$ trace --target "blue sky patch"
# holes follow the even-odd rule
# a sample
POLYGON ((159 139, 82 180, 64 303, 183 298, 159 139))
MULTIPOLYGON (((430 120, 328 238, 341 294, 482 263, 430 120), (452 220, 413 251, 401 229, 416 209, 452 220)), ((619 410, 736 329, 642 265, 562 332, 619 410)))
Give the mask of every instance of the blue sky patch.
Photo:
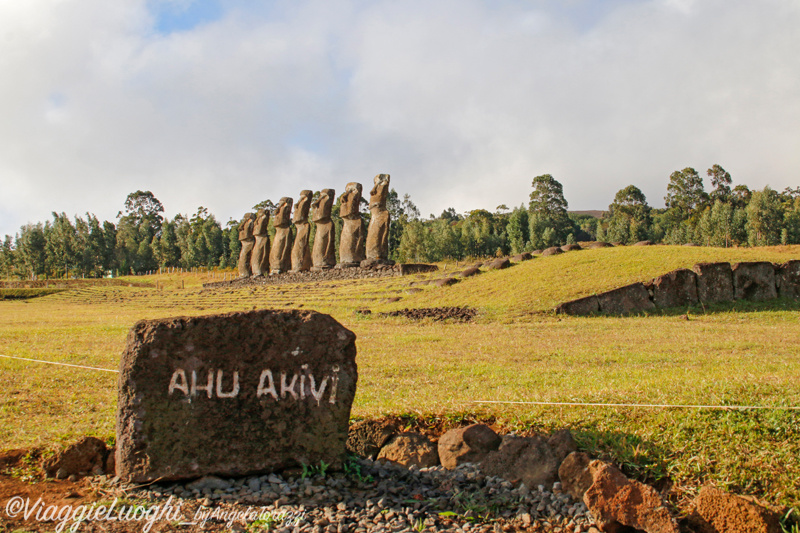
POLYGON ((166 34, 190 30, 198 26, 218 20, 223 16, 223 10, 219 0, 162 1, 149 1, 149 8, 155 19, 155 28, 159 33, 166 34))

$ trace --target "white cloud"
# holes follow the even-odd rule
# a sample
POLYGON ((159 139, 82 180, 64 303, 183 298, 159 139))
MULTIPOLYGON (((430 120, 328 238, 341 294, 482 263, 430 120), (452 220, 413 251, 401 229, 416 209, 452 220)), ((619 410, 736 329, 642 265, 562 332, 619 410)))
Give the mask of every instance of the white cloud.
POLYGON ((91 212, 112 220, 128 192, 148 188, 165 204, 169 216, 205 205, 223 221, 240 215, 261 199, 296 195, 301 189, 342 188, 350 180, 369 184, 376 173, 389 172, 398 192, 409 192, 424 214, 525 202, 533 175, 550 173, 563 183, 571 208, 604 208, 617 190, 633 182, 642 188, 653 205, 660 205, 670 171, 692 165, 701 172, 719 162, 736 180, 758 188, 796 186, 800 142, 800 65, 795 51, 800 48, 800 3, 775 0, 737 2, 668 0, 612 3, 600 11, 593 2, 491 2, 456 0, 363 3, 348 0, 275 3, 261 12, 245 3, 231 3, 220 19, 183 31, 161 35, 145 1, 32 0, 0 3, 0 78, 14 82, 0 84, 0 233, 13 233, 24 222, 48 219, 50 211, 91 212))

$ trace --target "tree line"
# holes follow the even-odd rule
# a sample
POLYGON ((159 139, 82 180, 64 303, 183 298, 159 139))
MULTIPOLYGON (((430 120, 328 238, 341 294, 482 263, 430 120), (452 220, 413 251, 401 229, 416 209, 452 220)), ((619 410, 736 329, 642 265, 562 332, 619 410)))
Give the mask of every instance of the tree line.
MULTIPOLYGON (((670 244, 695 244, 709 246, 758 246, 800 243, 800 186, 779 192, 767 187, 752 192, 746 185, 733 185, 731 175, 717 164, 706 171, 712 189, 707 192, 700 174, 690 166, 670 174, 664 209, 650 207, 643 192, 632 184, 620 190, 601 217, 569 212, 562 185, 549 173, 533 178, 529 200, 513 210, 502 204, 493 212, 481 208, 461 214, 450 208, 424 219, 408 194, 402 197, 392 188, 387 204, 392 220, 389 237, 391 259, 404 262, 427 262, 513 254, 582 241, 603 241, 630 244, 645 240, 670 244)), ((128 196, 115 222, 100 221, 91 213, 71 219, 63 213, 52 213, 52 220, 23 226, 15 236, 6 235, 0 248, 0 272, 5 278, 66 277, 97 277, 147 272, 163 267, 196 268, 231 268, 236 266, 240 249, 237 220, 229 220, 224 226, 202 206, 192 216, 178 215, 171 220, 163 218, 164 206, 150 191, 136 191, 128 196)), ((338 201, 332 211, 339 238, 342 226, 338 201)), ((253 210, 275 208, 271 199, 253 205, 253 210)), ((366 200, 362 199, 362 212, 366 225, 370 219, 366 200)))

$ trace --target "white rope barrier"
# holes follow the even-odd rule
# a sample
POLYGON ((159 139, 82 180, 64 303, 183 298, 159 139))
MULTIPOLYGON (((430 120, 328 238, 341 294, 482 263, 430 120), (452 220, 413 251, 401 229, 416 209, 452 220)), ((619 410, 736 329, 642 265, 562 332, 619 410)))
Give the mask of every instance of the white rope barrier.
POLYGON ((49 364, 76 368, 85 369, 108 372, 116 373, 120 372, 118 370, 106 369, 102 368, 79 365, 70 364, 51 361, 41 360, 19 357, 4 355, 0 354, 0 357, 11 359, 33 362, 49 364))
POLYGON ((799 406, 753 406, 731 405, 693 405, 651 404, 608 403, 555 402, 517 401, 503 401, 477 400, 470 403, 485 404, 502 404, 525 405, 555 406, 596 407, 621 407, 644 408, 673 408, 696 409, 737 410, 800 410, 799 406))

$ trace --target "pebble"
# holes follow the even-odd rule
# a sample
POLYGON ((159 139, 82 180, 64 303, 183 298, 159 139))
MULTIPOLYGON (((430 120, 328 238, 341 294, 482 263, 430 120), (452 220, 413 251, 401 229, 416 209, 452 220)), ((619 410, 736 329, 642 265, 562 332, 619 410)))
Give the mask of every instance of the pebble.
MULTIPOLYGON (((451 471, 439 466, 420 469, 408 469, 389 463, 380 463, 367 459, 354 459, 354 468, 361 474, 356 478, 340 473, 301 478, 272 474, 227 480, 214 476, 206 476, 196 481, 152 486, 145 490, 139 489, 139 495, 155 500, 180 497, 186 516, 201 505, 207 508, 241 509, 252 508, 284 514, 286 520, 273 524, 271 531, 293 531, 327 533, 351 533, 415 531, 445 531, 479 533, 497 533, 521 529, 548 532, 588 533, 595 525, 585 505, 572 499, 557 482, 551 491, 544 486, 529 487, 482 474, 477 465, 466 463, 451 471)), ((240 520, 237 530, 248 531, 248 524, 240 520)), ((124 485, 116 478, 106 482, 117 487, 124 485)), ((129 491, 136 488, 125 485, 129 491)))

